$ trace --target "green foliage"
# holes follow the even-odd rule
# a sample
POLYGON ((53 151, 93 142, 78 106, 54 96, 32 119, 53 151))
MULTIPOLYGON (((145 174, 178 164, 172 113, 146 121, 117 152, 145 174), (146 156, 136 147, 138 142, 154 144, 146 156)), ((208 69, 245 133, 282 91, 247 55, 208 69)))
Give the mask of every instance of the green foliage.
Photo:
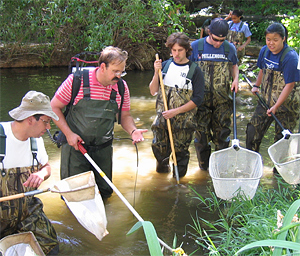
POLYGON ((296 255, 300 251, 299 236, 299 229, 300 223, 298 217, 294 218, 297 216, 297 212, 300 206, 300 199, 298 199, 290 206, 283 220, 282 226, 279 232, 276 233, 278 239, 270 239, 254 242, 245 246, 236 252, 236 255, 240 254, 240 253, 253 248, 259 247, 259 248, 267 246, 273 248, 275 248, 273 252, 273 256, 277 256, 289 254, 291 253, 290 250, 294 250, 296 255), (289 237, 288 235, 289 232, 289 237))
POLYGON ((36 1, 32 0, 19 0, 17 1, 5 0, 0 1, 0 18, 1 26, 0 31, 1 43, 12 47, 33 44, 45 44, 44 52, 41 54, 47 55, 50 59, 52 54, 61 50, 78 53, 84 51, 99 51, 109 45, 113 45, 118 46, 124 49, 132 44, 142 44, 161 40, 162 35, 166 37, 171 33, 177 31, 184 31, 186 26, 191 24, 189 16, 183 5, 175 5, 172 0, 165 0, 157 1, 151 0, 146 3, 139 0, 121 0, 117 1, 105 0, 53 0, 49 1, 43 0, 36 1))
MULTIPOLYGON (((299 190, 291 185, 285 183, 282 178, 278 177, 278 189, 268 189, 261 187, 258 188, 254 197, 252 200, 247 200, 241 195, 236 198, 231 202, 221 200, 216 197, 214 192, 210 192, 210 197, 204 198, 200 196, 196 193, 195 199, 200 201, 201 208, 213 214, 217 214, 218 218, 212 221, 201 218, 198 213, 192 220, 192 224, 188 225, 187 229, 191 228, 191 231, 187 231, 194 239, 197 244, 207 252, 206 255, 233 255, 242 247, 258 241, 277 239, 281 239, 294 242, 299 240, 299 233, 298 231, 299 225, 290 225, 292 216, 298 211, 298 206, 292 207, 287 212, 287 210, 293 202, 299 198, 299 190), (285 216, 283 226, 279 231, 277 225, 277 210, 280 210, 285 216)), ((268 247, 260 248, 254 246, 243 252, 243 255, 272 255, 272 248, 268 247)))
POLYGON ((288 30, 288 39, 287 41, 289 45, 290 46, 299 51, 300 49, 300 26, 299 28, 300 20, 300 11, 299 9, 295 11, 297 12, 290 12, 288 13, 289 17, 287 18, 282 19, 281 22, 285 25, 288 30))
POLYGON ((265 32, 267 28, 273 21, 264 19, 257 21, 250 21, 248 22, 249 26, 249 28, 252 34, 251 38, 254 39, 255 39, 260 42, 265 43, 265 32))

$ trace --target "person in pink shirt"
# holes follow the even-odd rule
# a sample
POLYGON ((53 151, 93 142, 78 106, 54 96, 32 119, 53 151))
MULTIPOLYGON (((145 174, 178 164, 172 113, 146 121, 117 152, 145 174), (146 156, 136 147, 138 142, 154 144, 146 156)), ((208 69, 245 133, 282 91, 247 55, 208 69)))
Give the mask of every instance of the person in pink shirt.
MULTIPOLYGON (((82 141, 89 154, 110 180, 112 180, 112 147, 114 124, 121 102, 121 96, 119 92, 117 83, 121 78, 125 72, 125 67, 128 56, 127 52, 112 46, 104 48, 99 58, 99 64, 97 68, 88 72, 88 78, 83 77, 79 91, 70 109, 66 118, 62 111, 66 105, 70 102, 72 93, 73 74, 70 74, 57 90, 51 102, 52 110, 60 117, 59 121, 54 121, 66 137, 68 143, 62 144, 61 155, 61 179, 69 177, 90 170, 94 170, 96 182, 102 197, 105 198, 110 197, 113 191, 110 187, 100 175, 78 150, 78 142, 82 141)), ((147 131, 146 129, 137 129, 130 113, 130 95, 128 87, 123 79, 124 89, 124 99, 121 111, 121 124, 124 130, 130 135, 134 144, 144 140, 143 133, 147 131)))

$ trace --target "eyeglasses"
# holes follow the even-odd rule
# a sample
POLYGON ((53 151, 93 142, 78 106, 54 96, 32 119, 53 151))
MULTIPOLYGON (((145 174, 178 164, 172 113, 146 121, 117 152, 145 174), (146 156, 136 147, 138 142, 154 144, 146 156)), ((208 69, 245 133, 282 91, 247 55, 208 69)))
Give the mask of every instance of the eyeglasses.
POLYGON ((125 77, 124 76, 128 73, 125 71, 121 71, 123 72, 115 72, 114 74, 117 76, 125 77))
POLYGON ((41 118, 39 120, 43 121, 46 126, 49 124, 50 124, 51 119, 48 121, 46 121, 41 118))
POLYGON ((212 40, 214 40, 216 42, 224 42, 226 40, 224 39, 219 39, 215 38, 211 35, 212 40))

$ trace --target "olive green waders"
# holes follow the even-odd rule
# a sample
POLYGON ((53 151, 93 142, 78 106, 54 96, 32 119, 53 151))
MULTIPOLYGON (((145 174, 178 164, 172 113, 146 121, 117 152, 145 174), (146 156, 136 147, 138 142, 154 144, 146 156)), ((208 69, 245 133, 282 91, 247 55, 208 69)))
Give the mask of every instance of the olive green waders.
MULTIPOLYGON (((27 196, 22 198, 1 202, 0 213, 1 224, 0 227, 0 239, 8 235, 23 232, 32 231, 41 247, 46 256, 50 252, 54 254, 58 254, 58 242, 55 230, 50 221, 43 211, 43 205, 41 200, 33 196, 27 196)), ((35 166, 32 172, 32 167, 28 167, 5 169, 6 175, 2 175, 0 179, 0 196, 2 197, 32 191, 35 189, 33 188, 24 187, 23 184, 29 177, 31 173, 35 172, 39 169, 35 166)))
POLYGON ((198 127, 195 134, 195 138, 194 142, 200 169, 204 170, 208 170, 209 163, 209 159, 211 152, 210 140, 215 144, 215 151, 229 147, 230 137, 230 129, 232 109, 233 105, 230 88, 230 69, 231 63, 227 62, 203 61, 199 61, 198 65, 203 72, 205 80, 205 92, 203 101, 197 112, 196 116, 198 124, 198 127))
MULTIPOLYGON (((266 114, 266 110, 259 101, 258 104, 252 117, 250 121, 247 126, 246 135, 246 148, 258 152, 262 139, 270 126, 274 119, 266 114)), ((294 88, 285 101, 278 109, 276 113, 276 116, 283 126, 284 128, 289 130, 292 132, 299 118, 300 90, 299 82, 296 82, 294 88)), ((265 101, 269 107, 272 107, 277 101, 285 85, 284 77, 280 71, 275 71, 267 69, 263 69, 263 77, 261 85, 261 93, 265 101)), ((279 125, 275 121, 275 130, 274 143, 282 138, 282 131, 279 125)))
MULTIPOLYGON (((118 110, 118 106, 116 100, 116 92, 113 89, 110 100, 94 100, 87 98, 81 99, 77 104, 72 106, 66 119, 69 126, 72 131, 77 134, 83 139, 85 148, 87 149, 88 153, 111 181, 112 179, 112 156, 113 150, 112 145, 114 124, 118 110)), ((80 151, 77 151, 66 143, 62 146, 61 157, 61 179, 62 179, 91 170, 94 172, 96 182, 102 197, 107 197, 112 194, 113 190, 93 167, 85 158, 80 151)))

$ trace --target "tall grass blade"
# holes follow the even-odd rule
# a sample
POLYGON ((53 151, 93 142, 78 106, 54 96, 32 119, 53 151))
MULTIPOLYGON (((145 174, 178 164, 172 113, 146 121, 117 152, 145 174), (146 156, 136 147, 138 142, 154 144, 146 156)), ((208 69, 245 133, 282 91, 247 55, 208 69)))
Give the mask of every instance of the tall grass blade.
POLYGON ((258 247, 266 247, 264 246, 272 247, 281 248, 279 249, 285 248, 293 250, 300 250, 300 244, 295 242, 287 241, 280 241, 276 239, 269 239, 267 240, 257 241, 249 244, 243 247, 234 254, 237 255, 244 251, 258 247))
POLYGON ((163 256, 160 245, 158 239, 157 234, 154 227, 152 223, 148 221, 139 221, 133 226, 127 234, 128 235, 132 234, 134 232, 140 228, 142 225, 150 253, 151 256, 163 256))

